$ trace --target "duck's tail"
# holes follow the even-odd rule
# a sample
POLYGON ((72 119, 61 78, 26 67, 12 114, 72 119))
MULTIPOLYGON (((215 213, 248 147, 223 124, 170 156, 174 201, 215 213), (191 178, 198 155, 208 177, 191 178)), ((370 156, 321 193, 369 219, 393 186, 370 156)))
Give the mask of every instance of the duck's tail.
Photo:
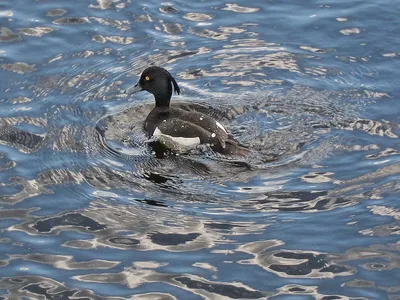
POLYGON ((229 139, 225 141, 224 155, 225 154, 229 155, 242 156, 247 156, 250 152, 250 150, 246 147, 237 143, 237 142, 231 139, 229 139))

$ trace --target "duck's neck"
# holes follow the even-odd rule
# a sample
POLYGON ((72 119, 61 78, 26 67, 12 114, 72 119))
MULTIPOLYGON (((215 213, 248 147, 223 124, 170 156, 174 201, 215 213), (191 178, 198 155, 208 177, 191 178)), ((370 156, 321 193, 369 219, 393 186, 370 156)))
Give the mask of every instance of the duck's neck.
POLYGON ((161 88, 154 93, 153 94, 155 98, 156 107, 168 108, 170 104, 170 102, 172 95, 172 86, 170 82, 166 80, 161 88))
POLYGON ((171 96, 171 94, 167 95, 166 94, 156 95, 156 94, 154 95, 155 99, 155 103, 156 107, 165 108, 169 108, 171 96))

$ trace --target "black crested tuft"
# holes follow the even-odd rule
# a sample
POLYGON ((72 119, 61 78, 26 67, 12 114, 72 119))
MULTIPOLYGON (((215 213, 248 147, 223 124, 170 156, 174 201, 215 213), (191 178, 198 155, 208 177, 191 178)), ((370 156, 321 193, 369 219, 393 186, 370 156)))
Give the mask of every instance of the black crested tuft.
POLYGON ((168 76, 168 77, 172 83, 174 88, 174 92, 178 94, 179 96, 180 92, 180 89, 177 83, 171 74, 165 69, 163 69, 166 73, 168 76))

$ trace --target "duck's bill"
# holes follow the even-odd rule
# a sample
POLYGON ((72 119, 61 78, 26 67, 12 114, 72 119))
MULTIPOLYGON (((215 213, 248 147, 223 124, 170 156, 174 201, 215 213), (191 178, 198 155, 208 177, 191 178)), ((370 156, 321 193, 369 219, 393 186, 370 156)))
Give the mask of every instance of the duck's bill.
POLYGON ((143 90, 139 84, 138 82, 137 84, 134 84, 136 85, 130 87, 124 91, 124 93, 129 94, 131 94, 139 92, 143 90))

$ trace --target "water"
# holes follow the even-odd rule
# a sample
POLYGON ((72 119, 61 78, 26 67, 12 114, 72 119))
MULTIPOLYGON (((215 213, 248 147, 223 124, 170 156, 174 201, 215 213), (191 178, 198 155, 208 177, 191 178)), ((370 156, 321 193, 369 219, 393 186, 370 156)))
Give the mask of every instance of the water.
POLYGON ((0 298, 8 299, 400 299, 399 275, 400 115, 399 4, 395 1, 234 1, 161 2, 153 1, 20 1, 0 1, 0 106, 0 275, 0 298), (136 81, 143 68, 154 64, 164 66, 176 77, 183 94, 173 98, 173 103, 184 102, 205 107, 223 123, 236 138, 253 149, 249 158, 230 160, 206 150, 158 160, 147 147, 140 125, 153 104, 151 96, 144 93, 128 97, 121 92, 136 81))

